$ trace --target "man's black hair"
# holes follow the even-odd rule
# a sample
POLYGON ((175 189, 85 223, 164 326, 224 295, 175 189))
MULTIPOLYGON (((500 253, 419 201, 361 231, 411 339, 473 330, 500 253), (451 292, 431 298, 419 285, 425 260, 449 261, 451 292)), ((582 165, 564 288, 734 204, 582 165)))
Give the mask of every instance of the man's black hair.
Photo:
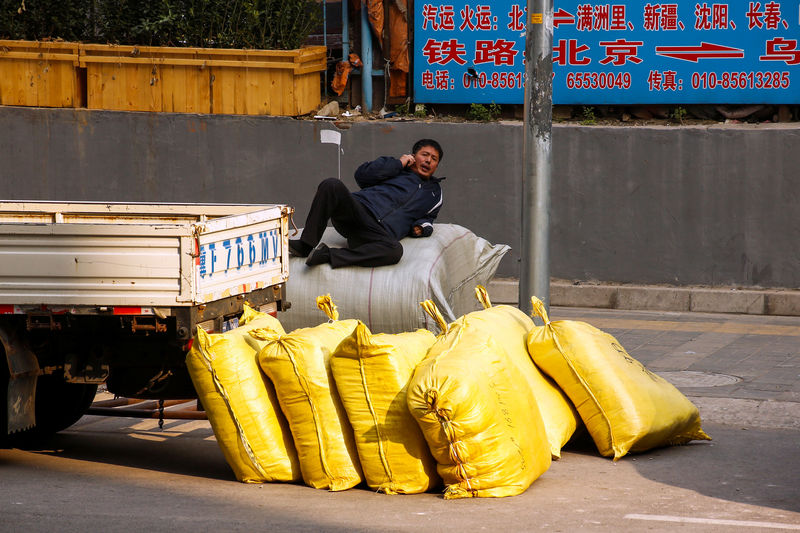
POLYGON ((416 154, 420 149, 426 146, 433 147, 438 152, 439 156, 439 161, 443 160, 443 151, 439 143, 432 139, 422 139, 417 141, 414 145, 412 149, 412 154, 416 154))

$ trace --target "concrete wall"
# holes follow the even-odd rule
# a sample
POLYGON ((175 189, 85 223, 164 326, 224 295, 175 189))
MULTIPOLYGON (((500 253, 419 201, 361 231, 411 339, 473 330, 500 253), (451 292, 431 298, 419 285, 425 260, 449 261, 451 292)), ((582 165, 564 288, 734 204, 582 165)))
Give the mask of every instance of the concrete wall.
MULTIPOLYGON (((558 278, 615 282, 789 287, 800 288, 800 124, 693 127, 591 127, 556 124, 553 136, 554 168, 552 190, 552 275, 558 278)), ((190 202, 288 202, 297 208, 297 223, 301 226, 318 180, 338 173, 335 146, 318 144, 320 129, 335 127, 330 123, 277 118, 134 113, 0 107, 0 199, 190 202)), ((464 124, 377 121, 352 124, 343 131, 342 174, 346 184, 355 189, 352 171, 359 164, 378 155, 406 153, 416 138, 433 137, 441 142, 446 152, 438 175, 448 177, 444 184, 445 205, 438 220, 461 224, 493 242, 504 242, 516 249, 500 265, 500 276, 517 276, 519 264, 522 126, 518 123, 464 124)))

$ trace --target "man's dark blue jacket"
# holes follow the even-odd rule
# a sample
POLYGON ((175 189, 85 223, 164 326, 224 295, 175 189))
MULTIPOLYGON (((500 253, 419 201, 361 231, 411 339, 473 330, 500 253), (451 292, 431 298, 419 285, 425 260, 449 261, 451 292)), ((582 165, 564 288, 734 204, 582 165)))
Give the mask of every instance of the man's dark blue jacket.
POLYGON ((422 226, 422 237, 431 236, 433 229, 432 224, 442 206, 442 193, 439 181, 443 179, 432 177, 428 180, 424 180, 415 173, 403 167, 401 161, 392 157, 381 157, 373 161, 362 164, 355 172, 355 180, 362 190, 352 193, 391 234, 399 240, 407 236, 413 236, 412 226, 422 226))

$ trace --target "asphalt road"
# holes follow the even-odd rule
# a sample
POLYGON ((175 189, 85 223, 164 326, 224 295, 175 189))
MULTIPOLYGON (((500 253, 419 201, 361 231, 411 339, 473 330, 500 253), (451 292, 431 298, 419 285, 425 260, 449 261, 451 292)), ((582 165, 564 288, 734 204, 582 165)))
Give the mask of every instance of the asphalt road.
POLYGON ((160 431, 156 421, 87 416, 44 446, 28 449, 0 450, 0 531, 235 531, 462 531, 485 530, 526 531, 745 531, 800 530, 800 318, 555 309, 552 318, 584 319, 614 334, 633 356, 674 381, 701 409, 705 429, 715 440, 631 455, 615 463, 598 455, 590 438, 577 436, 567 447, 562 457, 522 495, 510 498, 444 501, 440 494, 386 496, 361 487, 337 494, 289 484, 252 485, 237 483, 217 446, 207 421, 168 421, 160 431))

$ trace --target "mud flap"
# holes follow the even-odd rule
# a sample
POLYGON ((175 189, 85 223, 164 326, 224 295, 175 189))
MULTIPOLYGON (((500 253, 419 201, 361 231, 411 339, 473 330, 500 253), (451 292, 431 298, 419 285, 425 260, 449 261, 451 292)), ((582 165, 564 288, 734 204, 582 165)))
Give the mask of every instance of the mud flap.
POLYGON ((37 379, 41 372, 37 359, 24 338, 17 330, 9 329, 0 324, 0 340, 5 351, 9 372, 9 379, 6 394, 6 406, 0 406, 7 409, 7 430, 8 434, 28 429, 35 426, 35 400, 37 379))

